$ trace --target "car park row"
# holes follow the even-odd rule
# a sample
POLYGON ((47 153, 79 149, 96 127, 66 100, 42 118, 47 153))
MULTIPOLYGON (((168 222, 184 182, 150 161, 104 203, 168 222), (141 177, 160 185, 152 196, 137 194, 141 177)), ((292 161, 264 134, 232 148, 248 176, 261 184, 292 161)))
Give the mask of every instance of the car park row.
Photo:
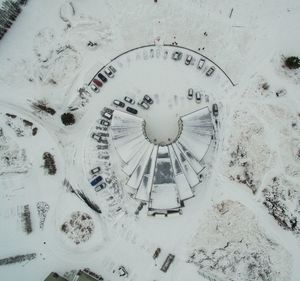
MULTIPOLYGON (((96 76, 92 81, 90 84, 90 88, 96 93, 98 93, 103 84, 107 82, 109 77, 110 78, 114 78, 115 74, 117 71, 115 67, 111 65, 108 66, 103 69, 103 74, 102 72, 98 72, 96 76)), ((183 56, 183 52, 177 50, 172 53, 172 54, 171 58, 176 61, 180 61, 181 60, 183 56)), ((193 56, 189 54, 187 54, 184 61, 186 66, 187 65, 194 64, 195 60, 193 56)), ((213 75, 216 69, 215 66, 210 66, 205 72, 206 76, 210 77, 211 76, 213 75)), ((204 58, 200 58, 197 65, 197 69, 203 69, 206 61, 204 58)), ((167 49, 164 53, 164 54, 163 58, 166 59, 168 55, 167 49)), ((154 50, 152 49, 151 48, 150 53, 150 57, 155 57, 151 54, 154 54, 154 50)), ((142 104, 141 106, 145 109, 146 109, 142 104)))
MULTIPOLYGON (((184 54, 180 51, 175 51, 172 55, 172 59, 176 61, 178 61, 182 59, 183 55, 184 54)), ((188 54, 187 54, 185 58, 185 65, 188 65, 193 64, 194 60, 193 56, 188 54)), ((212 76, 216 69, 215 66, 212 66, 208 68, 205 73, 208 77, 212 76)), ((200 58, 197 65, 197 69, 203 69, 203 68, 205 64, 205 60, 204 58, 200 58)))

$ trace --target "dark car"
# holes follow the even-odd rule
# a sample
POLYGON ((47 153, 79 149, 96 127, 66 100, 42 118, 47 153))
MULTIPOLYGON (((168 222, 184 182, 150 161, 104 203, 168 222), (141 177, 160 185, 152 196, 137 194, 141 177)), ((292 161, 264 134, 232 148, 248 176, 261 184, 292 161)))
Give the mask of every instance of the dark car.
POLYGON ((93 83, 97 86, 100 87, 103 85, 101 81, 97 79, 93 79, 93 83))
POLYGON ((138 112, 135 108, 129 107, 128 108, 127 106, 126 111, 133 114, 137 114, 138 112))
POLYGON ((216 118, 218 116, 218 112, 219 113, 217 104, 215 104, 217 103, 213 104, 212 109, 213 114, 216 118))
POLYGON ((153 100, 149 95, 145 95, 143 99, 145 101, 149 104, 153 104, 153 100))
POLYGON ((106 81, 107 83, 107 78, 101 73, 99 71, 98 75, 97 75, 100 80, 105 83, 106 81))
POLYGON ((116 98, 113 102, 114 105, 124 108, 122 107, 125 107, 125 103, 119 100, 116 100, 116 98))
POLYGON ((90 182, 91 185, 94 186, 95 186, 103 180, 103 177, 99 175, 99 176, 94 177, 90 182))

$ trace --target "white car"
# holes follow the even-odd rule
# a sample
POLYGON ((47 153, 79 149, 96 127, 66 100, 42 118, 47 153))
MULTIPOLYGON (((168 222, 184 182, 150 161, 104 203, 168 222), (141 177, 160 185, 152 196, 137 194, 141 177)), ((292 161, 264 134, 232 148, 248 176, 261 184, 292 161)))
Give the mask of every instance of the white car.
POLYGON ((148 110, 150 106, 149 105, 149 104, 144 101, 140 101, 142 102, 138 102, 138 105, 144 109, 148 110))
POLYGON ((119 107, 125 107, 125 103, 119 100, 115 99, 113 102, 113 104, 119 107))
POLYGON ((199 61, 198 65, 198 69, 202 69, 205 63, 205 59, 201 58, 199 61))
POLYGON ((182 56, 182 53, 178 51, 175 51, 172 55, 172 59, 176 61, 180 60, 182 56))
POLYGON ((108 77, 113 78, 114 76, 114 74, 110 68, 106 68, 105 67, 104 72, 108 77))
POLYGON ((186 57, 185 64, 188 65, 191 63, 193 57, 191 55, 187 55, 186 57))
POLYGON ((111 65, 110 64, 109 69, 114 73, 116 73, 118 71, 111 65))
POLYGON ((198 91, 195 93, 196 103, 200 103, 201 101, 201 93, 198 91))
POLYGON ((98 93, 99 92, 99 88, 94 84, 91 84, 90 87, 93 92, 98 93))
POLYGON ((189 90, 188 88, 188 93, 187 98, 190 100, 194 99, 193 98, 193 96, 194 92, 192 88, 190 88, 189 90))
POLYGON ((206 76, 210 76, 214 73, 215 69, 215 67, 213 66, 209 68, 206 73, 206 76))
POLYGON ((106 111, 105 111, 102 116, 107 119, 110 120, 112 119, 112 114, 106 111))
POLYGON ((133 105, 134 103, 135 105, 135 101, 131 98, 127 96, 125 96, 124 99, 125 101, 133 105))

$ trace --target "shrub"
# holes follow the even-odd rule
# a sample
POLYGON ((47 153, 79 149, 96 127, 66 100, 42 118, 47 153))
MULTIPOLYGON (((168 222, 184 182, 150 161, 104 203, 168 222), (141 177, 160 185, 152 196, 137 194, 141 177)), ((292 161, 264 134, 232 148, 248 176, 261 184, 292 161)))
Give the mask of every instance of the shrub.
POLYGON ((290 57, 285 58, 284 63, 287 68, 292 69, 296 69, 300 68, 300 59, 298 57, 292 56, 290 57))
POLYGON ((54 156, 48 152, 46 152, 43 154, 44 166, 42 166, 46 169, 49 175, 55 175, 57 170, 56 168, 55 159, 54 161, 54 156))

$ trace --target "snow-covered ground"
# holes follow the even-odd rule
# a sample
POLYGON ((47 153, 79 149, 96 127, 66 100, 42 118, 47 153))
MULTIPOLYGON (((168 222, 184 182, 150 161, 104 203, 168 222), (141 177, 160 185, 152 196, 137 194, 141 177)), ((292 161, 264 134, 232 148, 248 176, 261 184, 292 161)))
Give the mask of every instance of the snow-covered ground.
POLYGON ((52 270, 62 274, 73 270, 88 267, 108 280, 123 280, 116 271, 121 264, 129 271, 128 280, 173 280, 263 280, 298 281, 300 274, 300 103, 299 94, 300 70, 290 70, 283 67, 283 56, 299 56, 299 39, 296 35, 300 27, 300 2, 295 0, 279 1, 219 1, 215 0, 147 1, 96 0, 50 1, 29 0, 16 21, 0 42, 0 279, 42 281, 52 270), (117 108, 111 104, 114 99, 122 100, 127 95, 139 102, 146 93, 155 100, 148 111, 134 105, 140 117, 146 121, 146 133, 151 142, 172 142, 177 136, 179 128, 178 121, 180 116, 217 103, 220 113, 215 124, 216 137, 206 155, 206 167, 200 184, 193 189, 194 195, 185 205, 181 214, 158 217, 147 216, 147 207, 129 195, 126 185, 128 178, 122 171, 123 164, 109 140, 109 149, 99 149, 99 145, 90 135, 97 130, 103 107, 117 108), (94 93, 88 85, 98 71, 108 64, 115 67, 117 71, 101 88, 99 93, 94 93), (89 183, 91 179, 90 170, 99 166, 107 184, 106 189, 96 193, 89 183), (63 126, 60 115, 75 107, 80 109, 73 111, 76 121, 74 125, 63 126), (209 98, 199 104, 186 98, 189 87, 209 98), (166 274, 159 269, 170 252, 175 258, 166 274), (18 263, 4 265, 3 259, 28 254, 18 263), (170 57, 175 50, 183 51, 183 58, 176 62, 170 57), (200 58, 206 58, 205 67, 199 71, 197 64, 200 58), (217 69, 210 78, 204 74, 212 65, 217 69), (192 65, 184 65, 186 55, 193 55, 192 65), (158 258, 152 259, 156 248, 162 248, 158 258), (283 91, 286 95, 277 97, 277 91, 283 91), (94 211, 99 207, 101 213, 94 211))

